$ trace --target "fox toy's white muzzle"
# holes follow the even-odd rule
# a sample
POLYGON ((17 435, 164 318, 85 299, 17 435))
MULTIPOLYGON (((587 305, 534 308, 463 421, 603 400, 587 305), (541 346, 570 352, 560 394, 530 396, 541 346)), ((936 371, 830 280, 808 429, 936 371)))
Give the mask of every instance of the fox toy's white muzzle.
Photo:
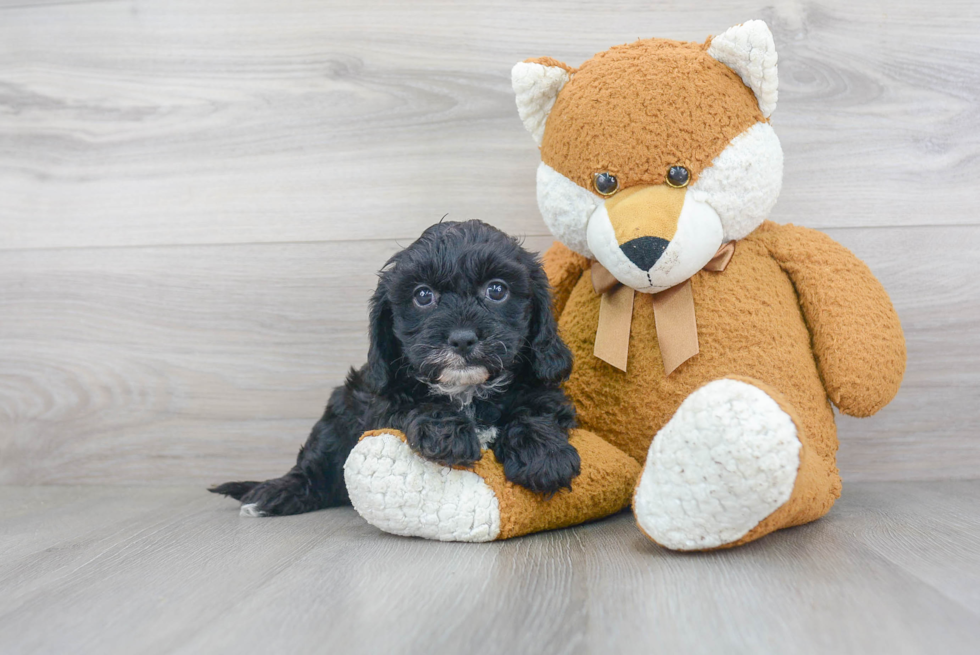
POLYGON ((628 188, 597 206, 589 219, 587 229, 588 247, 597 260, 620 282, 638 291, 654 293, 668 289, 687 280, 704 267, 714 256, 723 242, 724 234, 721 218, 709 205, 694 199, 682 189, 673 189, 664 185, 628 188))

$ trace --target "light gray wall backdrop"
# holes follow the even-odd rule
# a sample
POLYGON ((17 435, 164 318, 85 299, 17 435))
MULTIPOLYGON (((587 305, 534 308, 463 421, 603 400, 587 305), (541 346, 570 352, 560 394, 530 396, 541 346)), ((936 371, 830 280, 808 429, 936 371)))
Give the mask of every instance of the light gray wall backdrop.
POLYGON ((544 250, 551 241, 535 207, 534 174, 539 154, 518 119, 508 81, 513 62, 547 54, 574 65, 613 45, 652 35, 698 41, 752 17, 769 22, 779 51, 780 103, 772 121, 787 153, 784 190, 772 219, 822 229, 864 258, 890 291, 906 328, 910 355, 906 382, 894 403, 871 420, 841 419, 840 465, 845 480, 976 477, 980 464, 980 7, 974 0, 821 1, 517 2, 254 0, 57 2, 0 0, 0 483, 199 483, 282 474, 315 421, 331 387, 366 354, 366 305, 376 271, 390 254, 440 217, 484 219, 544 250))

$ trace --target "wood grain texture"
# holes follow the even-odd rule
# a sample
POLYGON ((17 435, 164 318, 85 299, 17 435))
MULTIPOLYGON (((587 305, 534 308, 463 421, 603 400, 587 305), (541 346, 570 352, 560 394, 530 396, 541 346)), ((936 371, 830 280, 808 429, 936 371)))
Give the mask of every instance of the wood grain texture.
MULTIPOLYGON (((287 469, 330 393, 349 367, 365 361, 367 302, 376 280, 374 272, 398 246, 394 241, 170 247, 0 252, 0 278, 8 281, 0 294, 3 336, 0 347, 0 483, 211 483, 238 477, 269 477, 287 469)), ((891 292, 907 332, 910 370, 897 399, 877 416, 863 421, 842 416, 840 466, 846 480, 969 478, 980 469, 980 317, 980 286, 965 283, 980 260, 980 227, 829 230, 830 234, 865 259, 891 292)), ((531 238, 525 243, 532 251, 547 248, 549 238, 531 238)))
POLYGON ((971 0, 931 3, 903 0, 885 4, 842 1, 765 3, 712 0, 696 3, 495 2, 483 3, 374 1, 349 3, 284 0, 272 6, 259 0, 173 1, 164 3, 111 2, 7 7, 0 24, 0 248, 24 248, 393 238, 411 238, 441 215, 484 217, 515 233, 546 234, 535 204, 534 180, 537 152, 518 118, 508 80, 511 65, 529 56, 551 55, 576 65, 608 46, 649 36, 699 40, 749 18, 764 18, 773 28, 780 58, 780 104, 773 121, 786 149, 786 181, 774 219, 818 227, 897 225, 975 224, 975 181, 980 175, 980 29, 980 6, 971 0))
POLYGON ((210 653, 270 652, 675 653, 973 653, 980 637, 980 511, 965 499, 980 494, 980 482, 857 483, 826 518, 807 526, 777 533, 741 549, 701 554, 676 554, 659 549, 641 536, 628 512, 590 525, 491 544, 450 544, 388 536, 367 525, 349 508, 275 519, 239 519, 233 503, 187 488, 0 487, 0 585, 0 653, 210 653))
POLYGON ((365 304, 381 262, 439 217, 486 219, 544 249, 550 242, 537 211, 533 184, 538 153, 520 124, 509 85, 509 67, 527 56, 551 55, 575 65, 611 45, 650 35, 699 40, 749 18, 764 18, 773 29, 780 56, 780 103, 773 120, 786 152, 785 187, 772 219, 823 228, 867 261, 895 299, 908 336, 910 361, 907 379, 896 401, 871 421, 840 418, 842 473, 850 480, 972 478, 980 471, 980 224, 975 215, 980 158, 980 5, 974 2, 747 2, 493 3, 367 1, 356 3, 240 0, 149 2, 0 2, 0 483, 206 484, 228 478, 274 476, 291 463, 331 388, 366 352, 365 304))

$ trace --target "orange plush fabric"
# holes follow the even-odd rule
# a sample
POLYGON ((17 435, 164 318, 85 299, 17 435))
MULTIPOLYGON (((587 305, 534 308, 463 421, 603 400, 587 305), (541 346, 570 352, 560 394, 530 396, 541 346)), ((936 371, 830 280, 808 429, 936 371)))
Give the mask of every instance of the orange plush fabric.
MULTIPOLYGON (((639 463, 595 435, 583 430, 573 430, 569 440, 581 457, 581 473, 573 480, 571 490, 563 490, 550 497, 535 493, 506 480, 502 464, 496 458, 492 450, 484 450, 482 457, 471 469, 492 489, 497 499, 500 515, 500 531, 496 539, 507 539, 531 533, 575 525, 605 517, 629 506, 635 484, 641 469, 639 463)), ((360 440, 389 433, 406 443, 405 433, 392 429, 365 431, 360 440)))
POLYGON ((886 293, 864 265, 847 250, 815 230, 767 222, 739 244, 725 272, 702 271, 691 278, 702 352, 665 377, 655 329, 652 304, 638 294, 634 309, 626 374, 593 356, 600 300, 592 288, 591 273, 581 260, 574 260, 563 245, 555 244, 544 260, 568 262, 553 283, 564 288, 570 285, 572 260, 582 264, 579 278, 568 297, 559 320, 562 335, 574 354, 576 364, 565 388, 575 402, 582 427, 596 433, 638 461, 644 461, 651 441, 688 395, 708 381, 726 377, 747 380, 770 393, 795 420, 803 447, 800 470, 791 500, 737 543, 743 543, 773 530, 810 521, 826 513, 841 492, 835 456, 838 445, 833 414, 828 396, 850 413, 872 413, 895 394, 906 363, 901 326, 886 293))
POLYGON ((898 317, 882 286, 867 267, 845 248, 822 233, 791 225, 776 227, 767 225, 760 228, 768 237, 767 242, 770 252, 793 282, 811 334, 813 350, 828 396, 843 413, 859 417, 870 416, 890 402, 897 392, 904 374, 906 359, 905 340, 898 317))
POLYGON ((505 480, 502 466, 490 450, 485 451, 483 458, 472 468, 493 490, 498 500, 500 511, 501 528, 498 539, 505 539, 535 532, 574 525, 608 516, 629 506, 635 484, 640 472, 640 464, 595 435, 583 430, 573 430, 569 440, 581 456, 581 473, 572 481, 572 489, 561 491, 550 498, 532 492, 505 480))
MULTIPOLYGON (((828 395, 833 394, 846 400, 842 412, 874 411, 894 395, 904 370, 905 352, 900 323, 885 291, 862 263, 847 250, 817 231, 767 222, 740 243, 724 273, 701 271, 692 278, 701 352, 667 378, 663 374, 651 303, 639 295, 634 305, 627 374, 592 356, 600 300, 592 288, 590 271, 584 266, 560 317, 561 334, 573 352, 576 364, 566 388, 576 402, 581 426, 603 436, 641 462, 654 435, 688 395, 706 381, 734 375, 752 378, 780 390, 800 415, 804 429, 816 439, 816 452, 824 457, 833 456, 837 445, 828 395), (825 276, 834 278, 818 289, 810 286, 825 276), (830 253, 839 263, 823 271, 830 253), (834 335, 837 327, 853 329, 852 333, 834 335), (824 389, 822 374, 832 382, 824 389), (822 253, 807 258, 805 252, 822 253), (791 259, 794 247, 799 259, 791 259)), ((558 253, 568 249, 558 244, 552 247, 558 253)))
MULTIPOLYGON (((554 98, 541 141, 541 161, 553 170, 538 186, 543 215, 554 233, 581 252, 595 252, 613 275, 630 275, 635 289, 654 288, 649 267, 631 259, 650 282, 645 288, 628 268, 616 273, 609 266, 625 243, 650 238, 672 244, 678 239, 679 211, 671 211, 673 229, 659 229, 657 206, 638 208, 629 234, 612 209, 631 193, 664 185, 668 168, 679 165, 690 171, 693 203, 707 203, 731 238, 741 238, 725 271, 700 270, 691 279, 700 352, 665 375, 650 295, 635 294, 625 373, 594 356, 601 300, 593 288, 590 262, 558 243, 544 255, 545 269, 555 290, 560 332, 574 355, 574 369, 564 388, 576 404, 580 425, 644 464, 652 441, 692 393, 714 380, 735 379, 762 389, 792 419, 801 445, 798 468, 789 499, 727 547, 750 541, 777 529, 807 522, 826 514, 841 491, 835 456, 838 445, 832 404, 855 417, 873 414, 895 397, 904 373, 906 352, 900 321, 883 287, 853 254, 818 231, 761 221, 778 195, 783 156, 759 103, 770 113, 775 106, 777 78, 775 44, 766 25, 751 20, 701 44, 658 39, 642 40, 599 53, 575 70, 550 59, 528 60, 546 66, 559 66, 571 75, 554 98), (577 186, 594 193, 593 175, 609 171, 618 178, 618 193, 600 201, 602 211, 589 209, 577 186), (582 243, 588 225, 588 249, 582 243), (565 185, 554 172, 574 183, 565 185)), ((520 109, 539 101, 534 95, 520 96, 537 69, 515 69, 520 109)))
POLYGON ((782 391, 801 417, 802 427, 812 437, 817 454, 832 460, 837 445, 831 408, 824 390, 810 344, 810 336, 791 281, 771 254, 761 232, 741 241, 724 273, 701 271, 691 279, 699 332, 700 352, 665 378, 651 304, 639 293, 634 305, 626 374, 593 356, 600 299, 592 288, 590 270, 584 270, 567 303, 559 321, 562 336, 572 351, 575 364, 566 388, 576 405, 581 426, 602 436, 640 462, 644 460, 653 437, 691 393, 708 381, 734 375, 755 379, 782 391))
POLYGON ((589 261, 584 257, 574 252, 559 242, 556 242, 542 257, 542 263, 546 274, 551 285, 555 312, 556 316, 560 316, 575 285, 578 281, 583 270, 589 266, 589 261))
POLYGON ((550 113, 541 147, 542 161, 585 188, 591 188, 593 173, 608 171, 616 175, 622 187, 662 184, 670 166, 681 165, 690 170, 692 182, 733 139, 755 123, 765 121, 753 93, 732 70, 706 53, 708 45, 650 38, 616 47, 596 55, 575 71, 549 58, 527 60, 534 63, 561 67, 575 73, 559 95, 550 113))

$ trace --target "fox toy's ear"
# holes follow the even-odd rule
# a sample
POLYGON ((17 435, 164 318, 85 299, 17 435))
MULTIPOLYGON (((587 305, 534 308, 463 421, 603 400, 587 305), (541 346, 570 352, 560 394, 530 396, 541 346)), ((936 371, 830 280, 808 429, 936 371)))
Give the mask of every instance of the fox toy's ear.
POLYGON ((736 72, 754 93, 758 101, 760 109, 764 117, 769 118, 775 109, 778 96, 777 56, 773 37, 766 23, 760 20, 752 20, 743 24, 732 27, 723 33, 712 38, 707 53, 736 72))
POLYGON ((539 146, 543 137, 547 118, 561 89, 570 80, 573 70, 561 63, 548 57, 517 63, 512 70, 512 85, 515 93, 518 111, 525 127, 539 146))

